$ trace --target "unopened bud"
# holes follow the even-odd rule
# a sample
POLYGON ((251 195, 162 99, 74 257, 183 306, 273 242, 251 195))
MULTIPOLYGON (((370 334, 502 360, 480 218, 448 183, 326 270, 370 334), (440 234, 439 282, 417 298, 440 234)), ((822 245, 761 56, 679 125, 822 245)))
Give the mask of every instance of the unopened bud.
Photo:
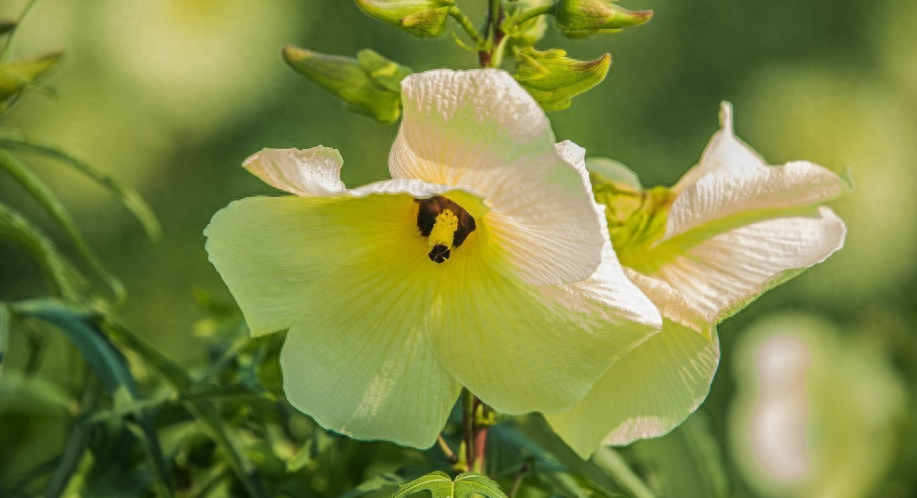
POLYGON ((56 52, 30 59, 16 60, 0 64, 0 103, 14 96, 27 86, 34 85, 39 77, 57 64, 63 56, 63 52, 56 52))
POLYGON ((652 10, 638 11, 632 11, 616 5, 610 0, 559 0, 555 12, 556 24, 561 33, 570 38, 581 38, 597 34, 615 33, 626 27, 636 26, 647 22, 653 15, 652 10))
POLYGON ((580 61, 568 57, 563 49, 552 49, 545 51, 539 51, 528 47, 519 53, 513 76, 535 99, 546 110, 561 110, 571 106, 572 98, 587 91, 603 81, 610 67, 611 61, 610 55, 606 54, 598 59, 590 61, 580 61))
POLYGON ((295 71, 341 100, 352 110, 369 116, 386 124, 396 121, 400 115, 400 81, 411 72, 410 68, 395 63, 368 49, 360 51, 356 58, 327 55, 286 45, 283 49, 284 60, 295 71))
POLYGON ((436 37, 444 33, 450 9, 454 7, 454 0, 356 0, 357 6, 367 14, 381 21, 399 28, 419 37, 436 37))

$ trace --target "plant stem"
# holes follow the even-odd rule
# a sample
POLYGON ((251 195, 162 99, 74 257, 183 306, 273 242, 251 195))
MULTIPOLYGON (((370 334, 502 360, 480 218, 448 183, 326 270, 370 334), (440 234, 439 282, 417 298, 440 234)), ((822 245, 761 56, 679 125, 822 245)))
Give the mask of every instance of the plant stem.
MULTIPOLYGON (((75 421, 57 467, 51 477, 43 495, 46 498, 57 498, 64 492, 69 481, 81 462, 89 442, 89 433, 91 428, 75 421)), ((86 385, 80 405, 79 414, 87 414, 93 410, 98 400, 99 389, 96 380, 89 380, 86 385)))
POLYGON ((479 50, 479 62, 482 67, 498 67, 502 59, 502 50, 506 44, 502 43, 505 34, 500 27, 503 19, 503 9, 502 0, 488 0, 489 9, 487 19, 484 28, 484 32, 486 39, 486 48, 479 50))
POLYGON ((530 20, 539 16, 552 13, 555 8, 556 4, 553 2, 542 6, 536 7, 521 13, 519 15, 512 18, 513 23, 518 26, 530 20))
POLYGON ((459 24, 475 44, 477 48, 480 48, 484 41, 480 34, 477 31, 470 19, 457 7, 452 7, 449 11, 449 15, 459 23, 459 24))
POLYGON ((439 435, 437 439, 437 443, 444 455, 450 462, 455 463, 459 460, 455 453, 442 436, 443 435, 439 435))
POLYGON ((531 468, 531 461, 526 461, 521 467, 517 473, 508 494, 509 498, 515 498, 521 486, 522 481, 531 468))

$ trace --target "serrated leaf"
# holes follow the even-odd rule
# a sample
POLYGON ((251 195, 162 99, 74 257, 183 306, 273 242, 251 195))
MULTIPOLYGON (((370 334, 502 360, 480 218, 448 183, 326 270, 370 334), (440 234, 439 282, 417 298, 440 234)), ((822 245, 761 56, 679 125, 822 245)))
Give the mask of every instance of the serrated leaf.
POLYGON ((63 52, 55 52, 32 58, 0 63, 0 101, 6 100, 14 96, 27 86, 34 84, 38 78, 56 65, 63 56, 63 52))
POLYGON ((124 207, 128 209, 139 221, 150 238, 155 240, 159 237, 161 230, 158 220, 149 207, 135 190, 122 184, 109 175, 52 144, 9 130, 1 130, 0 135, 0 146, 14 147, 43 155, 68 165, 94 181, 114 195, 124 207))
POLYGON ((118 301, 123 299, 125 292, 124 287, 118 279, 108 272, 102 263, 82 237, 68 211, 54 192, 14 156, 0 149, 0 166, 8 172, 41 205, 62 228, 82 256, 110 288, 118 301))
POLYGON ((56 248, 55 244, 26 218, 6 205, 0 203, 0 239, 5 239, 21 247, 40 264, 59 294, 68 301, 76 301, 82 298, 82 291, 85 286, 85 281, 79 273, 56 248))
MULTIPOLYGON (((43 321, 56 327, 77 349, 87 362, 116 403, 136 403, 139 399, 139 391, 135 380, 127 365, 127 360, 102 332, 97 317, 71 307, 59 301, 51 299, 42 299, 15 303, 11 309, 18 315, 43 321)), ((155 475, 164 493, 170 497, 172 493, 171 479, 164 460, 156 433, 146 411, 142 411, 136 415, 137 435, 155 471, 155 475)))
POLYGON ((481 495, 487 498, 507 498, 497 483, 485 476, 472 472, 463 473, 456 477, 454 481, 445 473, 437 471, 421 477, 399 487, 398 491, 391 498, 405 498, 420 492, 427 491, 435 498, 470 498, 476 495, 481 495))

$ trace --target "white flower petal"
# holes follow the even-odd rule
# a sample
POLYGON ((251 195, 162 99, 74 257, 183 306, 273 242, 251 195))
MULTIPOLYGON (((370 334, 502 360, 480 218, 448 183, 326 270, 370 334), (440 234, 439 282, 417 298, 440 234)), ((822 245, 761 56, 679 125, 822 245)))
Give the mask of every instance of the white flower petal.
POLYGON ((767 219, 731 229, 700 241, 677 238, 664 244, 672 245, 659 250, 677 255, 650 276, 665 281, 683 295, 711 323, 717 323, 738 311, 759 295, 795 274, 794 270, 801 270, 821 262, 843 246, 846 230, 844 223, 828 207, 818 207, 771 219, 767 219))
POLYGON ((788 163, 782 166, 770 166, 756 153, 734 136, 731 105, 724 103, 721 111, 722 129, 716 133, 705 151, 699 164, 690 169, 673 189, 678 194, 667 221, 665 238, 669 238, 711 222, 722 223, 725 219, 737 216, 752 217, 779 210, 811 206, 833 199, 849 191, 849 181, 816 164, 801 161, 788 163))
POLYGON ((638 439, 664 435, 684 421, 706 399, 719 359, 719 346, 715 331, 711 340, 670 320, 666 319, 660 332, 614 363, 583 400, 568 411, 544 416, 551 426, 571 448, 586 460, 601 444, 626 445, 638 439))
POLYGON ((720 130, 714 134, 703 153, 700 162, 689 170, 679 181, 673 189, 677 193, 694 184, 707 174, 716 171, 732 171, 738 173, 748 170, 752 170, 768 165, 762 157, 735 136, 733 120, 733 110, 731 104, 727 102, 722 102, 720 112, 720 130))
POLYGON ((439 70, 408 76, 402 83, 404 115, 399 133, 390 155, 390 170, 393 178, 417 178, 432 183, 465 187, 484 197, 491 211, 487 216, 492 239, 507 252, 507 272, 530 283, 565 283, 583 280, 594 272, 601 259, 600 219, 593 208, 591 189, 573 165, 567 163, 557 152, 549 122, 536 102, 503 70, 452 71, 439 70))
POLYGON ((665 281, 657 278, 647 276, 625 267, 625 274, 651 301, 658 309, 661 315, 681 325, 692 329, 702 334, 711 339, 715 324, 709 322, 701 310, 697 309, 691 301, 665 281))
MULTIPOLYGON (((448 261, 463 264, 456 271, 440 273, 428 323, 431 342, 438 358, 455 377, 473 393, 501 413, 549 412, 564 409, 583 397, 594 382, 613 361, 657 331, 661 324, 658 312, 652 304, 624 275, 608 244, 605 253, 606 259, 591 278, 577 284, 556 286, 534 286, 518 282, 488 268, 486 259, 448 261)), ((466 249, 464 245, 452 258, 461 258, 466 249)))
POLYGON ((264 149, 246 159, 243 164, 246 169, 266 183, 281 190, 300 196, 317 196, 338 194, 346 189, 339 176, 343 161, 337 150, 321 146, 317 146, 306 150, 290 149, 264 149))

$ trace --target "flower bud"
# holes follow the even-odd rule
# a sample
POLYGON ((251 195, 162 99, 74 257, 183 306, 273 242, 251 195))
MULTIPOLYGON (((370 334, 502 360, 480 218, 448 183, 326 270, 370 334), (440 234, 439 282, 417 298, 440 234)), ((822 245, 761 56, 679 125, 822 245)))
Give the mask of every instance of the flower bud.
MULTIPOLYGON (((510 38, 509 43, 516 47, 524 47, 533 46, 543 38, 548 28, 547 15, 537 15, 518 24, 514 24, 511 29, 507 34, 510 38)), ((548 7, 552 2, 552 0, 520 0, 508 4, 507 8, 511 17, 534 9, 540 9, 544 7, 548 7)))
POLYGON ((640 25, 648 21, 654 13, 650 10, 640 11, 631 11, 616 5, 610 0, 560 0, 555 10, 556 25, 563 35, 572 38, 582 38, 596 34, 617 33, 623 28, 640 25))
POLYGON ((443 34, 450 9, 454 6, 454 0, 356 0, 357 6, 367 14, 381 21, 399 28, 419 37, 435 37, 443 34))
POLYGON ((545 110, 561 110, 571 106, 572 98, 594 87, 604 80, 610 67, 611 61, 610 55, 606 54, 598 59, 590 61, 581 61, 566 57, 566 52, 561 49, 552 49, 545 51, 539 51, 532 48, 525 48, 518 54, 516 67, 513 75, 545 110))
POLYGON ((284 46, 283 51, 284 60, 295 71, 338 98, 342 100, 349 109, 369 116, 381 122, 390 123, 397 120, 401 113, 400 81, 411 72, 410 68, 397 64, 368 49, 362 50, 353 58, 323 54, 291 46, 284 46))
POLYGON ((63 52, 56 52, 37 57, 0 63, 0 103, 16 95, 24 88, 29 85, 34 85, 39 77, 57 64, 63 56, 63 52))

